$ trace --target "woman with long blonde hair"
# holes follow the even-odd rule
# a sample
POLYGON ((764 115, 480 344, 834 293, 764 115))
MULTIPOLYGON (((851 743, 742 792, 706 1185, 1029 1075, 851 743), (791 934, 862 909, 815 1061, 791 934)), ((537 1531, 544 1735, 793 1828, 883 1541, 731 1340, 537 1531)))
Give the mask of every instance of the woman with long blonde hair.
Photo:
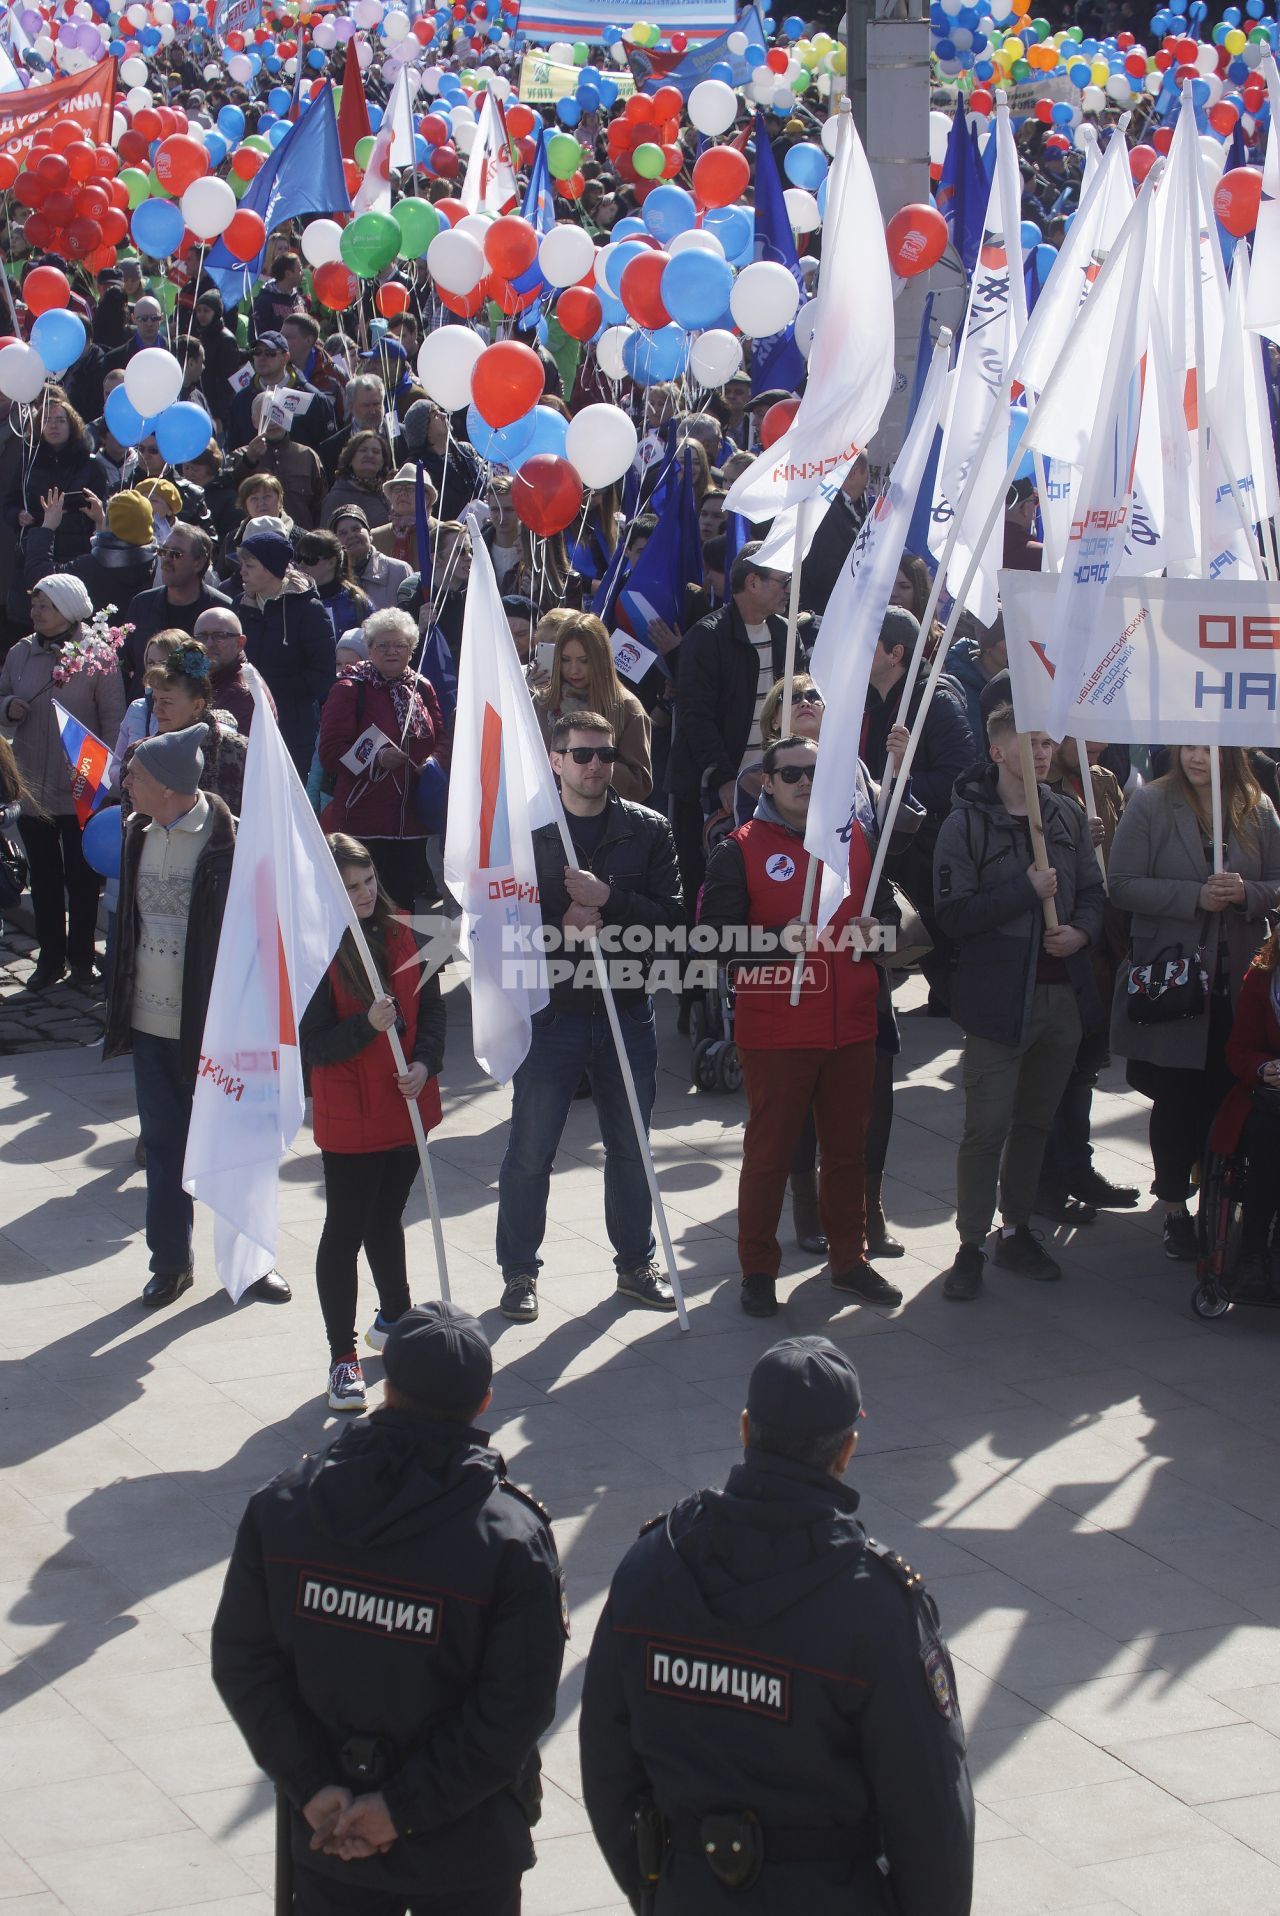
POLYGON ((589 612, 557 617, 554 635, 555 650, 550 678, 545 690, 536 695, 535 702, 544 739, 549 740, 551 724, 564 713, 582 709, 599 713, 609 719, 620 756, 614 765, 613 788, 621 798, 646 804, 653 788, 650 722, 639 699, 622 685, 615 666, 607 630, 602 620, 589 612))

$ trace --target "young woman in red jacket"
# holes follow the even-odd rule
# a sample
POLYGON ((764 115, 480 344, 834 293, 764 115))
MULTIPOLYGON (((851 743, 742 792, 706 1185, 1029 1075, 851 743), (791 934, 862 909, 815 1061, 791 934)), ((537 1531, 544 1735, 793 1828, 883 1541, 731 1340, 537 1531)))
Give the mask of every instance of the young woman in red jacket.
POLYGON ((1272 1245, 1272 1231, 1280 1211, 1280 1044, 1280 933, 1275 933, 1261 947, 1243 981, 1225 1051, 1226 1062, 1237 1081, 1219 1110, 1210 1139, 1212 1150, 1228 1156, 1245 1146, 1248 1166, 1243 1184, 1239 1257, 1231 1279, 1231 1295, 1241 1301, 1280 1300, 1280 1233, 1272 1245))
POLYGON ((381 1351, 392 1324, 410 1305, 402 1215, 419 1166, 407 1101, 416 1100, 426 1131, 441 1122, 437 1077, 444 1049, 445 1015, 437 974, 423 980, 415 940, 380 885, 369 851, 357 839, 337 834, 328 840, 385 989, 375 997, 349 931, 304 1015, 300 1033, 303 1062, 310 1070, 313 1133, 322 1153, 327 1211, 317 1255, 317 1286, 330 1349, 329 1408, 357 1412, 366 1408, 365 1388, 356 1349, 357 1257, 363 1245, 378 1294, 378 1311, 365 1339, 370 1348, 381 1351), (398 1075, 387 1033, 396 1026, 409 1068, 398 1075))

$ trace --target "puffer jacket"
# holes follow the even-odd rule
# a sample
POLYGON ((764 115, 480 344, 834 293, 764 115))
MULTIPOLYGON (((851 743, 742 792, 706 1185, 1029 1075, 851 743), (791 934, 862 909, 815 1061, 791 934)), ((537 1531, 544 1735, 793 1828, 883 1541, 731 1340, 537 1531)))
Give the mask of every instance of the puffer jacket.
MULTIPOLYGON (((1032 852, 1027 819, 1010 816, 997 789, 998 767, 992 764, 966 772, 957 780, 953 810, 941 826, 934 854, 934 907, 943 933, 959 946, 951 991, 951 1015, 966 1034, 1013 1046, 1020 1044, 1033 1000, 1044 925, 1042 906, 1028 875, 1032 852)), ((1101 936, 1105 893, 1082 808, 1040 784, 1039 791, 1048 856, 1059 878, 1055 902, 1058 920, 1085 933, 1089 944, 1064 962, 1086 1030, 1097 1029, 1103 1017, 1089 952, 1101 936)))
POLYGON ((0 666, 0 720, 10 721, 10 701, 20 699, 31 707, 26 717, 15 722, 12 741, 17 766, 35 801, 53 817, 74 815, 69 766, 61 742, 53 704, 57 701, 110 748, 114 746, 127 707, 120 673, 112 666, 100 673, 74 673, 61 686, 53 683, 60 652, 47 647, 37 635, 17 641, 0 666))

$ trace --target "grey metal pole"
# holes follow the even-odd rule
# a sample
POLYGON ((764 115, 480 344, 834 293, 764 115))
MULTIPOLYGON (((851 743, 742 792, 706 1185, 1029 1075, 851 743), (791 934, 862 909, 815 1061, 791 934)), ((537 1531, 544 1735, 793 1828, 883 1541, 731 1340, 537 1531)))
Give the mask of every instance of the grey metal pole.
POLYGON ((869 155, 867 115, 868 88, 867 73, 867 45, 868 27, 874 15, 874 0, 846 0, 846 87, 856 130, 869 155))

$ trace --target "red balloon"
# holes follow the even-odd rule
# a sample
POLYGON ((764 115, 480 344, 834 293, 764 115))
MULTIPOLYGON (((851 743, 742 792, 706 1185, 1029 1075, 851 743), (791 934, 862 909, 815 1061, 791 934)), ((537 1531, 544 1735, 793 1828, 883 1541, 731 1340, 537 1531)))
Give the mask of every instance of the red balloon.
POLYGON ((495 429, 500 429, 523 417, 536 404, 544 390, 544 373, 542 362, 530 347, 515 341, 501 341, 486 348, 476 361, 471 376, 472 399, 485 422, 495 429))
POLYGON ((69 119, 57 121, 51 130, 51 144, 56 151, 64 151, 73 143, 82 138, 82 129, 76 121, 69 119))
POLYGON ((41 207, 48 189, 47 184, 38 173, 27 170, 19 173, 14 185, 14 196, 19 205, 32 209, 41 207))
POLYGON ((141 135, 148 143, 163 137, 163 123, 157 110, 149 107, 140 109, 133 116, 132 129, 141 135))
POLYGON ((35 209, 28 214, 23 224, 23 236, 28 246, 33 250, 52 250, 56 229, 41 209, 35 209))
POLYGON ((112 204, 109 194, 106 188, 95 180, 81 186, 76 196, 77 210, 83 216, 100 219, 112 204))
POLYGON ((104 244, 87 257, 86 264, 92 271, 96 273, 113 266, 116 262, 116 252, 114 244, 104 244))
POLYGON ((1263 178, 1259 168, 1243 166, 1223 174, 1214 189, 1213 204, 1216 217, 1229 234, 1238 239, 1253 230, 1256 224, 1261 201, 1263 178))
POLYGON ((683 150, 675 142, 664 144, 662 148, 664 155, 663 179, 669 180, 676 177, 681 171, 685 161, 683 150))
POLYGON ((389 319, 406 311, 409 304, 408 290, 401 282, 393 281, 379 287, 375 300, 378 312, 385 318, 389 319))
POLYGON ((178 116, 173 109, 165 105, 161 105, 155 109, 160 120, 161 126, 161 139, 166 140, 179 131, 178 116))
POLYGON ((652 102, 658 122, 675 118, 677 123, 683 111, 683 97, 679 89, 673 86, 662 86, 652 97, 652 102))
POLYGON ((663 251, 646 251, 629 262, 619 280, 619 295, 628 313, 644 327, 655 329, 670 323, 670 315, 661 299, 660 286, 663 272, 670 261, 670 255, 663 251))
POLYGON ((363 171, 354 159, 344 158, 343 162, 344 180, 350 197, 354 197, 359 190, 363 179, 363 171))
POLYGON ((123 212, 113 205, 98 216, 104 246, 114 248, 123 242, 128 231, 128 223, 123 212))
POLYGON ((801 402, 796 398, 777 401, 764 413, 760 429, 762 447, 767 449, 790 427, 801 402))
POLYGON ((526 460, 513 480, 511 495, 517 516, 538 536, 547 537, 564 530, 581 511, 583 495, 582 481, 567 459, 548 454, 538 454, 526 460))
POLYGON ((457 179, 461 171, 461 164, 455 147, 449 142, 432 150, 431 162, 434 173, 440 177, 451 181, 457 179))
POLYGON ((538 121, 533 111, 524 104, 518 102, 509 106, 506 112, 506 123, 509 134, 516 139, 522 138, 532 133, 538 121))
POLYGON ((517 278, 531 267, 538 254, 538 237, 529 221, 515 216, 505 216, 494 221, 486 230, 483 244, 486 258, 493 271, 509 280, 517 278))
POLYGON ((67 246, 70 257, 77 259, 85 259, 103 244, 103 230, 98 219, 86 216, 73 218, 67 230, 67 246))
POLYGON ((312 279, 313 291, 322 304, 334 311, 343 311, 353 305, 359 296, 360 282, 343 261, 328 261, 313 270, 312 279))
POLYGON ((242 180, 251 180, 265 163, 264 156, 256 149, 242 146, 233 153, 231 160, 232 169, 242 180))
POLYGON ((745 155, 728 146, 718 146, 705 150, 694 165, 692 179, 695 196, 702 205, 708 207, 726 206, 738 201, 751 182, 751 169, 745 155))
POLYGON ((920 203, 906 206, 892 217, 886 228, 886 243, 892 268, 900 278, 910 278, 927 271, 940 260, 946 247, 948 235, 945 219, 932 205, 920 203))
POLYGON ((7 191, 12 188, 18 176, 19 170, 17 162, 9 155, 0 153, 0 192, 7 191))
POLYGON ((149 143, 143 135, 132 128, 127 128, 121 135, 118 145, 119 161, 126 166, 138 167, 146 165, 149 151, 149 143))
POLYGON ((434 202, 436 212, 452 226, 456 226, 462 218, 466 217, 467 210, 460 201, 452 198, 446 197, 434 202))
POLYGON ((85 139, 77 139, 65 149, 65 156, 72 180, 78 183, 86 182, 96 177, 97 169, 97 156, 95 148, 85 139))
POLYGON ((48 311, 68 306, 70 296, 70 289, 66 276, 58 269, 42 265, 33 270, 26 278, 23 289, 23 297, 29 311, 34 315, 39 316, 48 311))
MULTIPOLYGON (((266 227, 260 214, 243 207, 237 210, 222 237, 233 256, 243 261, 254 259, 266 243, 266 227)), ((348 299, 334 310, 342 310, 352 302, 348 299)), ((333 302, 325 298, 324 303, 332 306, 333 302)), ((319 283, 313 276, 313 286, 319 283)))
POLYGON ((1160 156, 1155 148, 1145 143, 1139 143, 1129 151, 1129 164, 1132 178, 1135 183, 1140 185, 1146 178, 1152 167, 1156 165, 1160 156))
MULTIPOLYGON (((450 140, 450 129, 448 121, 440 114, 432 113, 425 116, 419 123, 419 130, 429 145, 437 146, 450 140)), ((514 107, 508 117, 508 128, 516 110, 514 107)), ((521 109, 524 113, 529 110, 521 109)))
POLYGON ((487 279, 488 297, 497 304, 504 315, 513 316, 524 311, 538 299, 543 288, 538 286, 525 293, 517 292, 507 280, 496 274, 490 274, 487 279))
POLYGON ((774 48, 768 51, 765 62, 771 71, 780 75, 785 74, 789 62, 788 55, 784 49, 774 48))
POLYGON ((174 132, 163 139, 156 151, 154 165, 158 181, 172 197, 179 198, 193 182, 209 171, 209 157, 203 145, 192 137, 174 132))
POLYGON ((1150 143, 1159 154, 1167 156, 1171 148, 1173 137, 1173 128, 1162 126, 1152 131, 1150 143))
POLYGON ((602 303, 595 292, 580 286, 570 286, 561 293, 555 309, 555 314, 562 328, 571 338, 584 343, 592 338, 600 327, 603 317, 602 303))
POLYGON ((447 310, 464 319, 474 318, 484 306, 488 291, 488 279, 483 279, 467 294, 460 295, 451 293, 437 286, 435 289, 436 295, 447 310))
POLYGON ((118 178, 114 178, 107 183, 107 189, 112 206, 127 214, 131 211, 129 200, 128 186, 118 178))
POLYGON ((49 188, 59 188, 68 185, 71 178, 69 166, 64 156, 55 152, 45 152, 40 155, 35 170, 49 188))
POLYGON ((974 88, 970 96, 969 105, 971 110, 988 116, 994 107, 994 95, 988 88, 974 88))
POLYGON ((1225 138, 1230 137, 1239 118, 1239 113, 1232 101, 1220 101, 1209 109, 1208 116, 1209 123, 1213 130, 1225 138))
POLYGON ((56 227, 65 227, 76 217, 77 197, 70 188, 57 188, 46 194, 42 210, 56 227))

